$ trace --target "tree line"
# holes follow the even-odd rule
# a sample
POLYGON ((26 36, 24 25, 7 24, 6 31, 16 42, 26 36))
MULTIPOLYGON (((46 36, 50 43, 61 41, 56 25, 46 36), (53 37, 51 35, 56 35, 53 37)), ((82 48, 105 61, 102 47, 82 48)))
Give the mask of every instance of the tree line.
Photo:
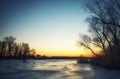
POLYGON ((34 57, 35 51, 35 49, 30 50, 29 44, 27 43, 18 43, 14 41, 17 39, 12 36, 6 36, 8 37, 4 37, 3 40, 0 41, 0 59, 9 58, 7 59, 12 58, 20 59, 23 58, 27 58, 34 57))

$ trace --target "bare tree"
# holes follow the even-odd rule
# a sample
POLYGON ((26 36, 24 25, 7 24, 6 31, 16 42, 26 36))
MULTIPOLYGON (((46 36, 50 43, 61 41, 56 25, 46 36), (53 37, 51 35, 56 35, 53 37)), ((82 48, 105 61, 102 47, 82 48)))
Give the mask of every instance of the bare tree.
POLYGON ((12 56, 12 52, 14 48, 14 42, 16 38, 15 38, 11 36, 7 36, 9 37, 4 37, 5 46, 4 50, 5 48, 5 51, 8 51, 4 53, 7 53, 8 56, 12 56))
POLYGON ((0 42, 0 58, 21 58, 25 59, 25 58, 30 56, 30 49, 29 44, 25 43, 17 43, 16 44, 15 39, 17 39, 11 36, 6 36, 8 37, 3 37, 5 38, 1 41, 0 42))
MULTIPOLYGON (((96 40, 94 40, 96 45, 99 45, 97 46, 101 45, 101 47, 102 47, 105 54, 107 54, 107 53, 106 49, 109 48, 109 50, 112 50, 108 53, 112 52, 113 54, 114 48, 120 49, 120 35, 119 37, 120 33, 120 1, 118 0, 92 0, 92 2, 86 5, 87 7, 87 8, 91 14, 91 17, 88 18, 88 21, 90 25, 89 29, 91 29, 90 33, 92 33, 94 37, 92 37, 96 40)), ((120 51, 119 49, 118 51, 120 51)))
POLYGON ((84 35, 80 34, 79 40, 77 40, 78 47, 79 46, 83 46, 88 49, 96 56, 98 56, 91 47, 91 39, 88 35, 84 35))

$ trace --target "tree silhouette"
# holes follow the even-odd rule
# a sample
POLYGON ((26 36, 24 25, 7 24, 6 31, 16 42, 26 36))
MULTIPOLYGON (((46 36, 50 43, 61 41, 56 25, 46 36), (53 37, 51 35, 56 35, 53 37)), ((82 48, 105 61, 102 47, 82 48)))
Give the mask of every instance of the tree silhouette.
POLYGON ((17 39, 11 36, 6 36, 8 37, 4 37, 2 42, 1 40, 0 43, 0 58, 18 58, 22 59, 20 58, 24 59, 29 57, 30 55, 30 49, 29 44, 25 43, 16 43, 15 40, 17 39))
POLYGON ((97 56, 97 55, 91 47, 91 39, 88 35, 84 35, 80 34, 80 38, 81 39, 77 40, 78 46, 83 46, 88 49, 96 56, 97 56))
POLYGON ((4 37, 5 47, 5 54, 10 57, 14 54, 14 42, 16 38, 15 38, 11 36, 7 37, 4 37))
MULTIPOLYGON (((81 41, 80 39, 78 43, 86 47, 87 46, 90 44, 88 43, 90 43, 95 46, 101 48, 103 51, 104 55, 119 55, 120 57, 120 35, 119 37, 120 33, 120 0, 92 0, 91 2, 86 4, 87 10, 90 12, 91 16, 86 19, 89 24, 89 32, 91 35, 87 37, 91 37, 91 41, 86 41, 83 37, 79 37, 84 40, 81 41)), ((86 48, 90 49, 90 47, 88 47, 86 48)), ((87 40, 90 38, 86 38, 87 40)))

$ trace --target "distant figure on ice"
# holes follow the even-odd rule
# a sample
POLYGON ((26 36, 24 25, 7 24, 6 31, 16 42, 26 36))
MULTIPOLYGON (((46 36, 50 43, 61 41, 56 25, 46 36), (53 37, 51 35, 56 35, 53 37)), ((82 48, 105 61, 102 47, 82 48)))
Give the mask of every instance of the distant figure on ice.
POLYGON ((26 61, 26 59, 24 55, 23 57, 23 63, 27 62, 26 61))

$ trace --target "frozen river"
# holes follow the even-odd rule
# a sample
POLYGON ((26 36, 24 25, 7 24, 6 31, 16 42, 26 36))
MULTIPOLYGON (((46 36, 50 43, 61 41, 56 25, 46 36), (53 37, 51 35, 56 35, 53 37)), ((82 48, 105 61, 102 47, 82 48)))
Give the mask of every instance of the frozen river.
POLYGON ((22 60, 0 60, 0 79, 120 79, 120 71, 114 70, 109 70, 102 68, 93 66, 89 64, 78 64, 77 65, 76 60, 27 60, 26 63, 23 63, 22 60))

